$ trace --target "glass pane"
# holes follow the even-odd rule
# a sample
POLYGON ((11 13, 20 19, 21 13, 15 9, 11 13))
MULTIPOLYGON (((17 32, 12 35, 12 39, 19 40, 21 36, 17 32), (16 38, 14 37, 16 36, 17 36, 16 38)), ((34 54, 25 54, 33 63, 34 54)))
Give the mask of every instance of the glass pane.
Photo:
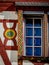
POLYGON ((41 38, 35 38, 34 41, 34 46, 41 46, 41 38))
POLYGON ((32 56, 33 49, 31 48, 33 47, 26 47, 26 55, 28 56, 32 56))
POLYGON ((29 37, 27 37, 26 40, 26 45, 28 46, 32 46, 33 44, 33 38, 29 37))
POLYGON ((34 36, 41 36, 41 28, 34 28, 34 36))
POLYGON ((41 47, 35 47, 34 50, 34 56, 41 56, 41 47))
POLYGON ((33 19, 26 19, 26 26, 33 26, 33 19))
POLYGON ((33 29, 31 28, 26 28, 26 36, 33 36, 33 29))
POLYGON ((35 27, 41 26, 41 19, 34 19, 34 26, 37 26, 35 27))

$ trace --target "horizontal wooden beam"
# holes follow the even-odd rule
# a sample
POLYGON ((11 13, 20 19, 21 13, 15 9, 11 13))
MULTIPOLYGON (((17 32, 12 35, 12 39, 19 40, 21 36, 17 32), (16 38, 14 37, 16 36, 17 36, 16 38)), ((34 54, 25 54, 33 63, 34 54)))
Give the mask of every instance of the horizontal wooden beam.
POLYGON ((14 3, 10 3, 6 2, 8 3, 3 2, 2 4, 0 1, 0 7, 4 7, 2 6, 6 7, 7 5, 7 7, 12 5, 14 3))
POLYGON ((18 50, 18 46, 5 46, 5 50, 18 50))
POLYGON ((5 2, 5 1, 8 2, 49 2, 49 0, 0 0, 0 1, 5 2))
POLYGON ((16 10, 15 5, 14 3, 10 3, 6 2, 8 3, 4 2, 0 2, 0 12, 3 11, 15 11, 16 10))
POLYGON ((49 10, 49 6, 47 7, 48 6, 43 7, 45 6, 17 6, 16 9, 17 10, 29 11, 43 11, 48 12, 49 10))
POLYGON ((18 59, 21 60, 28 60, 34 63, 35 62, 40 63, 38 62, 43 63, 49 63, 49 57, 38 57, 28 56, 24 56, 20 57, 19 55, 18 59))

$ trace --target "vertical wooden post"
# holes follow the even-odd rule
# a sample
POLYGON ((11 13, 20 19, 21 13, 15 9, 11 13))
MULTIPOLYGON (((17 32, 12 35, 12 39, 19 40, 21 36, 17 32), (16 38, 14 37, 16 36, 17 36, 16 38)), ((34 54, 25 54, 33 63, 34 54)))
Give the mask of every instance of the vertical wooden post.
POLYGON ((45 50, 44 54, 45 52, 45 57, 49 56, 48 55, 48 15, 46 14, 44 14, 44 22, 43 20, 44 24, 44 45, 45 49, 43 50, 45 50))
MULTIPOLYGON (((22 10, 18 10, 18 57, 19 59, 21 55, 22 57, 23 49, 22 51, 23 47, 23 11, 22 10)), ((18 60, 18 65, 22 65, 23 61, 22 63, 22 60, 18 60)))

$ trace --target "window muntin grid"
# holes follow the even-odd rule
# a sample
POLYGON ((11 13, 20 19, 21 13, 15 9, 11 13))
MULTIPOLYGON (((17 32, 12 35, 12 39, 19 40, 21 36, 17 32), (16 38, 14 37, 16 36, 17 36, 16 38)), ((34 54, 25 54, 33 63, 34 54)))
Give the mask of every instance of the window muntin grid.
POLYGON ((25 49, 24 53, 26 53, 23 55, 28 56, 42 56, 42 18, 27 18, 25 22, 25 28, 24 26, 25 30, 24 28, 25 32, 25 46, 24 44, 25 49), (37 35, 37 33, 38 33, 38 34, 37 35))

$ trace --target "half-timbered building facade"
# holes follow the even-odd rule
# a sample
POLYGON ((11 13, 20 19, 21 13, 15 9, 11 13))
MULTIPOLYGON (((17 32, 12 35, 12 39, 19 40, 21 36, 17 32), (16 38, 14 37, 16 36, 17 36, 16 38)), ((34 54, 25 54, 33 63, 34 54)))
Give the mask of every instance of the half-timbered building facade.
POLYGON ((28 64, 33 65, 49 65, 49 0, 26 0, 28 1, 24 0, 3 0, 3 1, 1 0, 0 3, 0 65, 30 65, 28 64))

